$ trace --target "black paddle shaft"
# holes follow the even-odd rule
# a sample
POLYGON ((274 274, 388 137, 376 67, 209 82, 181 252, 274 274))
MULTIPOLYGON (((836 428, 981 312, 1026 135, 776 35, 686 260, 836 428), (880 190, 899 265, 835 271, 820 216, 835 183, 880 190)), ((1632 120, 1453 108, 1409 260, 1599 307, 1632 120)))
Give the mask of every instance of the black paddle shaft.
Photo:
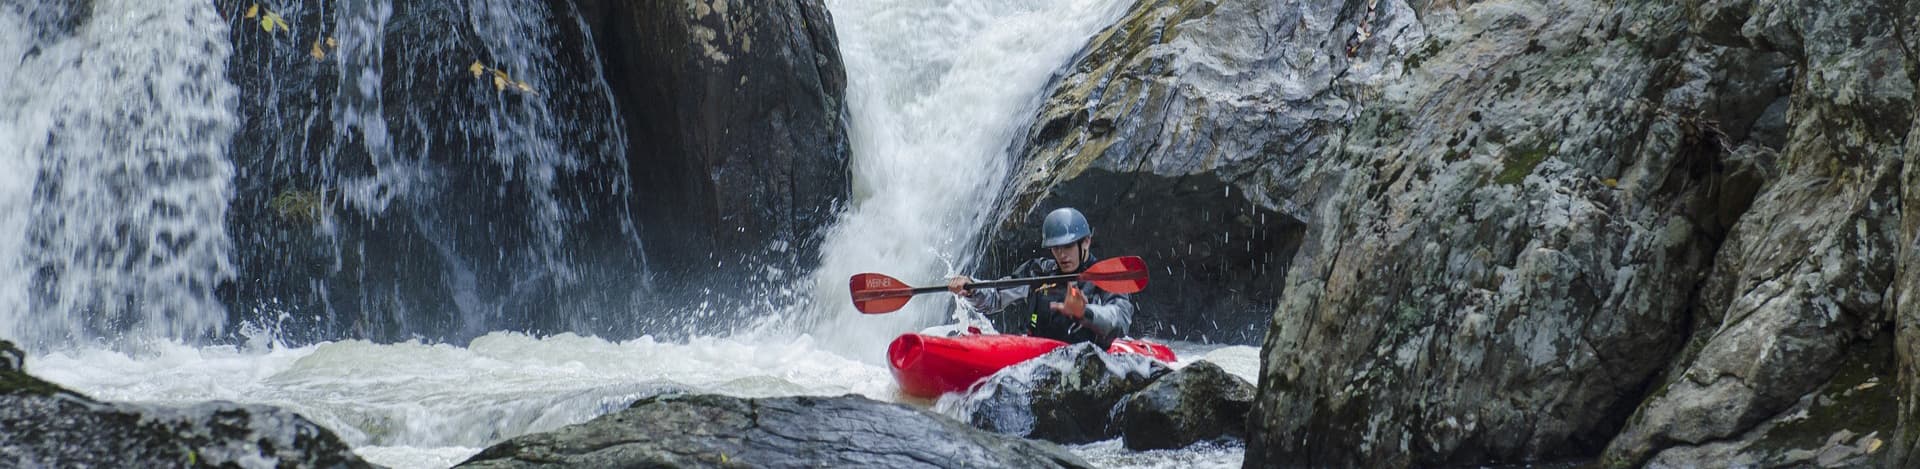
MULTIPOLYGON (((995 288, 1027 285, 1027 286, 1075 280, 1079 278, 1081 274, 1065 274, 1061 275, 998 280, 968 283, 964 288, 969 291, 978 288, 995 288)), ((949 290, 946 286, 915 287, 911 292, 915 295, 949 290)))

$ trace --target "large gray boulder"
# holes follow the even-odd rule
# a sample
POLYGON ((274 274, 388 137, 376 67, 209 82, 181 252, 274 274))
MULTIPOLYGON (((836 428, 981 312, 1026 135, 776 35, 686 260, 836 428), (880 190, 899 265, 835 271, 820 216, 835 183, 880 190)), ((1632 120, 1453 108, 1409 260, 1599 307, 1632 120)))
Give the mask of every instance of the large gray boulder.
POLYGON ((101 402, 26 374, 21 366, 21 352, 4 340, 0 345, 0 404, 0 460, 24 467, 122 467, 371 468, 333 433, 295 413, 273 407, 216 402, 182 407, 152 406, 101 402))
POLYGON ((1247 416, 1252 408, 1255 389, 1253 385, 1210 362, 1199 361, 1156 380, 1145 388, 1128 396, 1119 404, 1114 422, 1127 449, 1142 450, 1182 448, 1195 443, 1223 438, 1244 439, 1247 416))
MULTIPOLYGON (((1726 467, 1808 467, 1823 468, 1904 467, 1885 459, 1895 445, 1894 438, 1898 412, 1898 395, 1891 334, 1884 334, 1833 371, 1834 377, 1780 413, 1771 416, 1743 433, 1723 439, 1674 446, 1656 454, 1646 463, 1646 467, 1659 468, 1726 467)), ((1697 402, 1692 404, 1701 408, 1745 401, 1727 398, 1724 402, 1697 402)), ((1615 466, 1623 461, 1610 461, 1615 466)))
POLYGON ((1290 29, 1275 16, 1259 3, 1206 0, 1149 0, 1138 2, 1120 22, 1097 35, 1066 74, 1056 79, 1024 142, 1016 148, 1017 163, 991 236, 989 259, 1008 269, 1034 255, 1040 218, 1056 206, 1078 206, 1094 225, 1096 251, 1108 256, 1141 255, 1153 266, 1152 288, 1132 298, 1139 307, 1131 331, 1134 335, 1243 344, 1257 344, 1280 293, 1280 281, 1301 237, 1304 212, 1292 201, 1299 167, 1327 143, 1327 129, 1346 120, 1347 104, 1324 99, 1269 72, 1302 59, 1288 54, 1261 28, 1290 29))
POLYGON ((1119 402, 1172 370, 1162 363, 1140 355, 1107 353, 1093 344, 1083 343, 1060 348, 1041 356, 999 371, 964 394, 937 404, 944 413, 958 417, 977 427, 998 433, 1072 444, 1089 443, 1119 436, 1111 422, 1119 402))
POLYGON ((551 432, 520 436, 485 449, 458 467, 479 468, 587 467, 979 467, 1036 468, 1089 467, 1084 461, 1055 445, 992 434, 924 410, 852 396, 745 399, 712 395, 676 395, 644 399, 623 410, 551 432))
MULTIPOLYGON (((1219 264, 1223 249, 1274 252, 1284 282, 1242 271, 1231 279, 1255 279, 1233 293, 1264 292, 1272 300, 1247 465, 1412 466, 1603 457, 1608 464, 1641 465, 1658 453, 1740 436, 1814 393, 1900 309, 1903 324, 1919 324, 1904 291, 1920 222, 1900 211, 1913 202, 1914 38, 1898 19, 1914 17, 1914 3, 1888 0, 1855 3, 1584 1, 1230 3, 1141 1, 1058 81, 1023 149, 1003 234, 1048 206, 1073 204, 1119 228, 1102 228, 1100 246, 1163 250, 1156 265, 1219 264), (1279 219, 1298 238, 1264 247, 1257 225, 1279 219), (1152 232, 1158 239, 1122 243, 1109 237, 1152 232), (1197 234, 1230 231, 1217 242, 1197 234)), ((1177 287, 1140 294, 1205 303, 1215 296, 1177 287)), ((1910 356, 1918 340, 1901 337, 1902 356, 1910 356)))

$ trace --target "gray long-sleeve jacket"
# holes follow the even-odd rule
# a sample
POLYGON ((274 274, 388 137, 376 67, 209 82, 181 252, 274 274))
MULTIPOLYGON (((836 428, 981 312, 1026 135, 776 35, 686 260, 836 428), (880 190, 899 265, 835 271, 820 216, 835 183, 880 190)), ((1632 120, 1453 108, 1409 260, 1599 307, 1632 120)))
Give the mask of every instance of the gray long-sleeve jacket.
MULTIPOLYGON (((1005 288, 984 288, 972 290, 964 297, 973 308, 987 314, 1001 314, 1003 323, 1022 326, 1003 332, 1014 333, 1026 333, 1070 342, 1093 341, 1104 347, 1109 345, 1113 339, 1126 336, 1135 310, 1128 295, 1108 292, 1089 282, 1078 281, 1074 283, 1088 300, 1083 319, 1074 320, 1051 310, 1049 304, 1065 297, 1065 285, 1020 286, 1005 288), (1005 311, 1017 305, 1010 315, 1005 311), (1027 314, 1026 318, 1017 317, 1022 312, 1027 314)), ((1011 276, 1002 278, 1059 275, 1055 260, 1042 258, 1026 262, 1011 276)), ((1089 258, 1086 263, 1090 265, 1097 259, 1089 258)))

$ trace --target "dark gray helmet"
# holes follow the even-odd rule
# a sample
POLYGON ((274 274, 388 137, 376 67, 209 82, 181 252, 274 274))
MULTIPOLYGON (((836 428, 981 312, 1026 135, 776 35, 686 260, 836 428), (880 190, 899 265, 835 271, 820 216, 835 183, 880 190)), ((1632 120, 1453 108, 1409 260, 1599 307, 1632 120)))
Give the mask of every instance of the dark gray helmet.
POLYGON ((1060 208, 1048 213, 1043 222, 1043 247, 1049 248, 1071 244, 1089 236, 1091 232, 1090 226, 1083 214, 1074 208, 1060 208))

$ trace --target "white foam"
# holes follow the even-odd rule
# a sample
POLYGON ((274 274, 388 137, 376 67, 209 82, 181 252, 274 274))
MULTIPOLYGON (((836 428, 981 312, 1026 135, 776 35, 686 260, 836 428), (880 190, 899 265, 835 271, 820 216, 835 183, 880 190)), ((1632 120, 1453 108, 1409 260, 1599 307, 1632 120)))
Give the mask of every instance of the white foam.
POLYGON ((812 330, 835 350, 879 364, 886 344, 900 333, 917 330, 946 319, 948 299, 926 294, 897 313, 864 316, 854 311, 847 296, 847 278, 859 272, 883 272, 916 285, 936 285, 969 261, 975 237, 988 221, 1009 167, 1006 151, 1015 134, 1030 122, 1045 84, 1099 30, 1115 21, 1131 2, 1107 0, 912 0, 883 2, 841 1, 830 4, 850 80, 847 89, 851 121, 853 200, 850 208, 829 231, 822 250, 823 262, 814 274, 812 330))
POLYGON ((674 389, 748 397, 860 394, 885 401, 896 393, 886 369, 819 350, 808 337, 766 343, 703 337, 684 343, 663 343, 647 338, 618 342, 566 334, 544 338, 497 332, 476 339, 467 347, 415 343, 375 344, 362 341, 331 342, 307 347, 242 350, 231 347, 197 348, 170 343, 138 356, 103 350, 52 354, 28 360, 30 372, 101 399, 166 404, 182 404, 216 399, 284 406, 336 431, 351 445, 414 448, 483 447, 505 438, 579 422, 618 409, 639 398, 674 389))

